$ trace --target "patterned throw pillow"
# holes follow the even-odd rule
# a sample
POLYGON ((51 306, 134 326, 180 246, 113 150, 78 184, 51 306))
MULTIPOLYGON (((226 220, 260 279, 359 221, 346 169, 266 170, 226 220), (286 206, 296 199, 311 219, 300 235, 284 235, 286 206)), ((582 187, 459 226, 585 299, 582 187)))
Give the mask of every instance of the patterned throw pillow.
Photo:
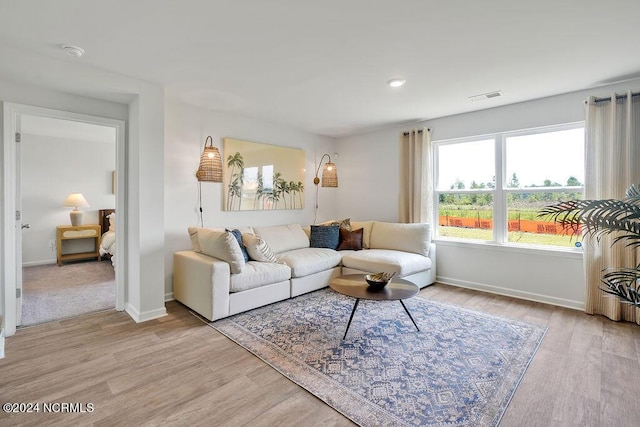
POLYGON ((226 229, 225 231, 232 233, 233 235, 236 239, 237 240, 244 258, 245 262, 249 262, 249 256, 246 249, 244 244, 243 243, 242 236, 241 232, 237 229, 233 229, 233 230, 226 229))
POLYGON ((337 225, 322 226, 316 225, 311 225, 310 240, 310 247, 315 248, 327 248, 337 250, 339 243, 339 231, 340 227, 337 225))
POLYGON ((262 238, 254 234, 245 233, 247 234, 242 234, 243 243, 251 260, 262 262, 270 262, 274 263, 278 262, 276 257, 272 250, 262 238))
POLYGON ((337 250, 362 250, 363 246, 363 235, 364 229, 362 228, 352 231, 342 228, 340 228, 340 243, 337 250))

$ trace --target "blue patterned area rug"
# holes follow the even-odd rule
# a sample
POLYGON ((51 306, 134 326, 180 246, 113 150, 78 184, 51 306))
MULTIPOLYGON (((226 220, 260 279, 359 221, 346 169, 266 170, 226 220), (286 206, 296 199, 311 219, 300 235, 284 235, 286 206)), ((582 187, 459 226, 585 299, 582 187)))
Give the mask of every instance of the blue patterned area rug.
POLYGON ((253 353, 285 376, 310 392, 359 425, 370 426, 496 426, 499 421, 546 332, 546 327, 503 318, 425 299, 418 296, 404 301, 420 328, 418 332, 399 302, 361 300, 346 339, 342 339, 355 300, 325 288, 318 291, 213 322, 211 326, 253 353))

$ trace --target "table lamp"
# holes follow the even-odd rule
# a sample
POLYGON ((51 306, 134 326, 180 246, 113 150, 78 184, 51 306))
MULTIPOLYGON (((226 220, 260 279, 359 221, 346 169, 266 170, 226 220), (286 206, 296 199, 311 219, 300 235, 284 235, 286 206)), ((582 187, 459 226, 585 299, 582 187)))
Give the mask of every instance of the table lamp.
POLYGON ((86 200, 81 193, 71 193, 65 200, 63 203, 63 207, 72 207, 75 209, 71 211, 70 216, 71 225, 76 226, 82 224, 82 220, 83 212, 77 209, 80 207, 90 207, 86 200))

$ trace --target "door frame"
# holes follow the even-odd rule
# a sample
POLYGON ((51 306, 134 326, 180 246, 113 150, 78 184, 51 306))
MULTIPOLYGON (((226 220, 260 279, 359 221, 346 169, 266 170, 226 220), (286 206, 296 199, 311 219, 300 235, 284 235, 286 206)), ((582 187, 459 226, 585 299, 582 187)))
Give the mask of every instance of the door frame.
POLYGON ((17 183, 15 134, 17 120, 20 115, 29 115, 83 122, 116 128, 116 170, 118 176, 116 182, 116 227, 118 234, 116 241, 116 295, 115 308, 119 311, 124 310, 125 298, 127 261, 127 225, 126 184, 128 180, 125 154, 126 146, 125 135, 126 125, 125 121, 114 119, 46 108, 5 102, 3 106, 3 133, 1 154, 3 167, 1 197, 3 207, 0 213, 2 217, 2 227, 1 232, 3 244, 0 248, 0 261, 3 273, 0 290, 0 302, 3 306, 5 336, 15 335, 16 327, 17 302, 16 293, 16 273, 18 268, 16 255, 17 223, 15 216, 16 208, 16 187, 17 183))

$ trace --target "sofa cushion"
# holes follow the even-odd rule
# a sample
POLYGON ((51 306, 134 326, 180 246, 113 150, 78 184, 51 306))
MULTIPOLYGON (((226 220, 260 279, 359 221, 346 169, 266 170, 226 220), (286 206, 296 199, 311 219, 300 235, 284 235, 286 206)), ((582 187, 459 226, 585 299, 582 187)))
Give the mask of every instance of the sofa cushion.
POLYGON ((263 239, 258 236, 254 234, 246 233, 242 235, 242 239, 250 259, 260 262, 277 262, 276 256, 271 249, 263 239))
POLYGON ((373 221, 351 221, 351 226, 353 230, 361 228, 363 229, 363 249, 370 249, 370 240, 373 223, 373 221))
POLYGON ((318 225, 311 225, 310 240, 310 247, 315 248, 327 248, 336 250, 339 244, 339 225, 328 225, 324 226, 318 225))
POLYGON ((277 255, 278 260, 288 265, 291 269, 292 277, 302 277, 322 271, 330 269, 339 265, 341 261, 342 255, 338 252, 334 250, 325 248, 303 248, 290 251, 277 255))
POLYGON ((231 232, 222 231, 222 232, 205 229, 201 229, 197 232, 199 244, 204 254, 217 258, 226 262, 230 265, 230 271, 234 274, 240 273, 245 265, 245 261, 238 242, 231 232))
POLYGON ((429 244, 431 240, 430 228, 429 224, 423 223, 391 223, 375 221, 372 228, 370 242, 370 248, 375 249, 390 249, 414 253, 419 255, 428 256, 429 250, 429 244))
POLYGON ((254 227, 254 233, 265 240, 268 245, 273 251, 276 254, 291 250, 309 247, 309 239, 299 224, 291 224, 287 225, 262 227, 254 227))
POLYGON ((363 247, 362 243, 363 239, 363 228, 351 231, 344 228, 340 228, 340 243, 337 250, 361 250, 363 247))
POLYGON ((421 255, 393 250, 381 249, 372 249, 345 253, 343 254, 342 261, 343 266, 349 268, 372 273, 383 272, 391 273, 395 272, 398 277, 402 277, 419 272, 427 270, 431 267, 431 259, 421 255))
POLYGON ((245 266, 241 273, 230 275, 230 292, 239 292, 271 284, 289 280, 291 276, 291 269, 286 265, 278 263, 269 263, 253 261, 249 261, 245 266))

